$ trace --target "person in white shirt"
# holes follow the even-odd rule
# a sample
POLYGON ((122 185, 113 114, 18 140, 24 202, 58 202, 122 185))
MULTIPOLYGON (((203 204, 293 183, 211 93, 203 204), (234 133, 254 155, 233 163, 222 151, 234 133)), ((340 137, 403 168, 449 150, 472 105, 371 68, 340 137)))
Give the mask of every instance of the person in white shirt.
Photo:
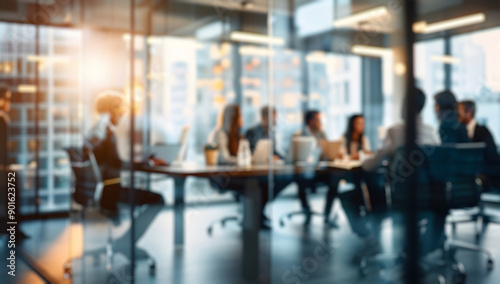
POLYGON ((364 116, 359 114, 356 114, 349 117, 347 129, 345 135, 341 137, 342 146, 340 152, 343 155, 348 155, 351 160, 359 160, 359 151, 363 151, 365 153, 371 153, 371 149, 370 144, 368 138, 364 134, 365 121, 364 116))
MULTIPOLYGON (((353 231, 366 241, 366 249, 363 253, 377 253, 380 249, 379 241, 380 217, 380 213, 385 211, 386 207, 385 182, 385 176, 381 174, 377 171, 383 163, 384 160, 391 160, 401 146, 405 146, 405 123, 399 123, 390 128, 384 141, 383 147, 376 152, 373 157, 363 161, 362 170, 355 181, 356 189, 352 191, 345 193, 340 196, 341 202, 353 231), (366 218, 362 216, 359 208, 365 205, 364 198, 361 188, 361 183, 362 180, 366 183, 369 193, 372 212, 371 216, 371 230, 366 218)), ((423 124, 420 115, 416 118, 417 145, 441 145, 440 137, 436 130, 430 126, 423 124)), ((420 90, 415 88, 416 103, 415 108, 419 114, 425 105, 425 94, 420 90)), ((406 114, 403 112, 403 119, 406 119, 406 114)))

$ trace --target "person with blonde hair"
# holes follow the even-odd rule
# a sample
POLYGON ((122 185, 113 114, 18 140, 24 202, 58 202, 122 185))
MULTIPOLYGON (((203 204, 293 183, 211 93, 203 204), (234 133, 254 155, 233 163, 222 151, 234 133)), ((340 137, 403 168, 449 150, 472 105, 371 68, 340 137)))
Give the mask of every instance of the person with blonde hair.
MULTIPOLYGON (((84 146, 85 150, 93 152, 100 169, 105 184, 100 201, 100 208, 105 211, 112 214, 117 214, 117 203, 129 204, 129 189, 121 187, 120 178, 120 172, 122 168, 122 162, 119 157, 117 149, 115 133, 115 128, 125 113, 126 109, 126 105, 123 95, 117 92, 111 91, 107 91, 98 95, 95 102, 95 110, 100 116, 98 121, 88 133, 84 146)), ((136 217, 138 222, 144 230, 137 233, 137 239, 141 236, 149 226, 161 209, 164 203, 163 197, 159 194, 144 190, 134 189, 134 201, 137 206, 146 205, 149 207, 136 217)), ((165 164, 162 160, 150 159, 148 162, 155 165, 161 164, 165 164)))

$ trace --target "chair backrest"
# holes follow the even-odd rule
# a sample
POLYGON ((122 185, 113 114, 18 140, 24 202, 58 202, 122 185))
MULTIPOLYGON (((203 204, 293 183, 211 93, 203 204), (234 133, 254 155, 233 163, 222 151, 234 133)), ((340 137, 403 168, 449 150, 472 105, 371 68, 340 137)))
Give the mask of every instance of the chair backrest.
POLYGON ((453 144, 438 146, 420 146, 418 150, 412 154, 411 161, 405 161, 402 150, 398 151, 397 155, 391 164, 390 173, 392 177, 392 202, 398 207, 404 204, 405 192, 404 183, 395 181, 410 170, 417 170, 417 193, 419 209, 444 209, 467 208, 478 206, 480 192, 477 181, 479 171, 483 162, 483 152, 485 147, 485 143, 468 143, 466 144, 453 144))
POLYGON ((74 176, 73 197, 74 201, 84 206, 98 206, 101 193, 102 195, 103 182, 99 168, 93 152, 84 150, 83 148, 76 147, 64 148, 67 153, 74 176))

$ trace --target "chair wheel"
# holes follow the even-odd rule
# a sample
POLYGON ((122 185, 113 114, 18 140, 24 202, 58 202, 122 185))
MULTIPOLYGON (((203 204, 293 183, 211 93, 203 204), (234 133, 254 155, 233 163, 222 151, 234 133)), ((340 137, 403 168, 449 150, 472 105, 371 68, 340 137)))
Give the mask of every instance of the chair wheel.
POLYGON ((493 259, 488 259, 487 264, 487 268, 489 271, 493 270, 494 266, 494 262, 493 259))
POLYGON ((72 275, 72 266, 71 261, 66 261, 63 265, 64 278, 67 279, 71 279, 72 275))
POLYGON ((457 273, 459 274, 455 274, 453 277, 452 283, 455 284, 464 284, 466 280, 466 276, 465 274, 457 273))
POLYGON ((279 223, 281 227, 284 227, 284 221, 282 220, 280 220, 279 223))
POLYGON ((212 234, 212 227, 209 227, 207 230, 207 233, 210 237, 212 234))

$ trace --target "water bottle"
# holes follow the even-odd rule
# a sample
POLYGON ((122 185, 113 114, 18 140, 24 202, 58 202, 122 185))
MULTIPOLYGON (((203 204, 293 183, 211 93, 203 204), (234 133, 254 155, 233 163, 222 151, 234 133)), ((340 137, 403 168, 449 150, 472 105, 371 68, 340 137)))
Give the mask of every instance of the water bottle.
POLYGON ((245 165, 246 167, 250 167, 252 163, 252 156, 250 148, 249 141, 247 140, 245 140, 245 165))
POLYGON ((245 139, 241 139, 239 143, 237 157, 237 165, 240 167, 249 167, 251 164, 251 156, 249 144, 248 140, 245 139))
POLYGON ((245 166, 245 158, 246 152, 244 148, 245 146, 244 139, 240 139, 238 147, 237 158, 237 166, 241 167, 245 166))

